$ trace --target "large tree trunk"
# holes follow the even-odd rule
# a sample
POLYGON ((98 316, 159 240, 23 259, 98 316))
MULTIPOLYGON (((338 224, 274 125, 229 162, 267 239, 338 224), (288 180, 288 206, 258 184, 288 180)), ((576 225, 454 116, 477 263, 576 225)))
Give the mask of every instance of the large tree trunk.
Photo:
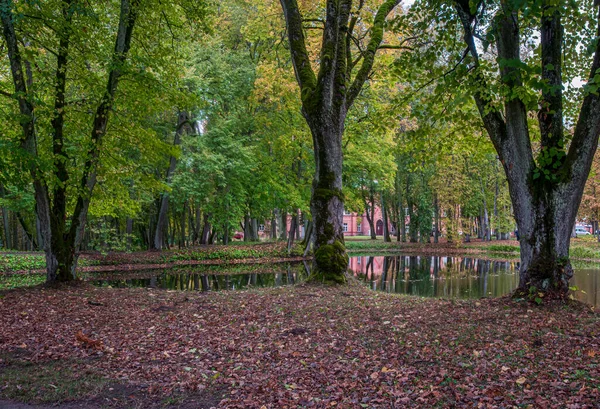
POLYGON ((360 92, 372 69, 376 52, 382 41, 386 17, 401 0, 387 0, 379 8, 373 21, 368 44, 357 59, 352 56, 353 32, 364 2, 359 2, 357 14, 353 11, 351 0, 327 0, 318 75, 313 71, 304 36, 303 20, 296 0, 280 0, 285 17, 293 66, 300 89, 303 114, 312 133, 315 162, 315 174, 312 188, 311 209, 314 226, 315 249, 312 272, 309 280, 323 282, 344 283, 348 260, 344 243, 343 227, 342 160, 342 138, 346 114, 360 92), (353 69, 360 63, 360 67, 353 76, 353 69))
MULTIPOLYGON (((546 86, 542 90, 538 117, 540 136, 540 155, 545 154, 547 160, 539 164, 534 159, 529 132, 528 113, 525 103, 518 97, 504 98, 504 113, 488 109, 489 89, 482 75, 477 76, 477 88, 473 95, 486 129, 495 147, 506 174, 520 237, 521 252, 520 281, 516 294, 529 297, 550 296, 565 298, 569 290, 568 280, 573 276, 569 257, 570 235, 600 135, 600 99, 598 93, 590 92, 584 96, 569 148, 565 153, 562 92, 562 59, 563 29, 560 15, 570 10, 556 7, 555 3, 545 0, 541 2, 542 13, 540 17, 541 77, 546 86)), ((523 85, 520 69, 520 15, 511 2, 504 2, 494 21, 500 71, 501 84, 512 92, 523 85), (502 61, 515 61, 504 65, 502 61)), ((477 72, 479 68, 478 53, 471 24, 477 18, 467 1, 457 0, 455 6, 463 26, 464 38, 473 59, 473 69, 477 72)), ((600 42, 596 42, 589 78, 592 82, 600 66, 600 42)), ((600 35, 600 20, 597 33, 600 35)))
POLYGON ((563 190, 559 189, 539 198, 522 198, 533 203, 527 215, 520 214, 517 221, 519 228, 521 252, 520 280, 519 289, 522 294, 534 294, 538 291, 545 292, 549 291, 567 294, 569 287, 569 279, 574 275, 569 258, 569 252, 570 238, 578 205, 574 203, 566 203, 563 190))
POLYGON ((345 116, 345 112, 339 114, 337 118, 327 118, 323 121, 312 121, 310 116, 306 114, 313 136, 316 166, 311 199, 311 211, 313 218, 313 232, 315 240, 314 261, 310 279, 314 281, 320 281, 342 283, 346 281, 345 274, 348 264, 348 257, 345 249, 343 229, 343 212, 344 206, 342 188, 342 148, 341 141, 345 116))

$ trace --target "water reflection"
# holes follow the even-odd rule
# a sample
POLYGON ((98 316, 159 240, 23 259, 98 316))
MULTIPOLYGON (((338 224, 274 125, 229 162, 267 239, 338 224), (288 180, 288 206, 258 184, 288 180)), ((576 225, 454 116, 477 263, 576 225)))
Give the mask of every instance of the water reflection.
MULTIPOLYGON (((518 271, 519 263, 515 262, 479 259, 467 257, 414 256, 394 255, 395 256, 367 256, 351 257, 349 264, 349 271, 368 284, 374 290, 407 294, 429 297, 446 297, 469 298, 496 297, 509 294, 519 283, 518 271)), ((579 289, 573 293, 578 300, 600 307, 600 269, 576 269, 572 284, 579 289)))
MULTIPOLYGON (((469 257, 412 256, 395 255, 391 256, 362 256, 350 258, 349 272, 365 282, 374 290, 430 297, 444 297, 469 298, 496 297, 508 294, 518 285, 518 262, 485 260, 469 257)), ((260 287, 274 287, 294 284, 308 277, 310 263, 244 264, 209 266, 197 265, 160 270, 130 271, 103 273, 96 273, 87 278, 95 285, 118 287, 147 287, 186 291, 233 290, 260 287)), ((577 268, 571 284, 579 288, 573 294, 579 300, 600 307, 600 268, 577 268)))
POLYGON ((275 287, 293 284, 305 278, 308 266, 303 263, 282 263, 271 266, 254 264, 222 266, 217 270, 213 268, 204 268, 200 266, 160 270, 149 270, 135 273, 127 272, 113 272, 103 275, 97 274, 90 277, 89 281, 95 286, 128 287, 143 287, 185 291, 203 291, 234 290, 265 287, 275 287), (234 274, 240 271, 256 271, 251 273, 247 272, 234 274), (224 274, 232 271, 233 274, 224 274))

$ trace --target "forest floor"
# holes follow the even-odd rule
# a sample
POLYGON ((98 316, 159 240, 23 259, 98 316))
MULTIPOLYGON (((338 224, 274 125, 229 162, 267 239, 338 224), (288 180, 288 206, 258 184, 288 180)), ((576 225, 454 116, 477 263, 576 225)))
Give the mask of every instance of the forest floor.
POLYGON ((258 290, 213 292, 179 292, 145 288, 99 288, 84 284, 54 288, 42 286, 3 291, 0 298, 0 407, 10 407, 18 402, 38 403, 42 406, 13 406, 17 408, 43 408, 60 401, 61 407, 176 408, 255 408, 340 407, 344 408, 465 407, 598 408, 600 397, 600 315, 591 308, 576 302, 538 306, 508 298, 469 300, 430 299, 373 292, 351 279, 348 286, 332 287, 301 285, 258 290))

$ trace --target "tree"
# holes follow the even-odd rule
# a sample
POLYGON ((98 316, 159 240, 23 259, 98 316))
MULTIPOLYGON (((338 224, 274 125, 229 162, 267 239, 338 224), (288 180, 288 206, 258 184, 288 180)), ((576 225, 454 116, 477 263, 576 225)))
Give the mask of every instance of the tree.
POLYGON ((464 31, 464 38, 473 69, 480 74, 471 78, 479 83, 473 95, 485 127, 497 151, 507 176, 513 207, 521 238, 520 284, 517 293, 525 295, 543 293, 564 298, 569 290, 569 280, 573 274, 569 256, 570 236, 600 134, 600 107, 598 70, 600 66, 600 42, 591 45, 594 55, 589 75, 588 87, 568 146, 564 122, 563 81, 563 69, 564 19, 575 19, 572 6, 566 2, 543 0, 540 4, 518 3, 502 0, 493 18, 491 28, 496 41, 501 84, 508 92, 503 96, 504 114, 490 104, 491 98, 486 89, 486 79, 480 67, 479 53, 475 42, 477 26, 483 7, 472 7, 467 1, 457 0, 454 4, 464 31), (523 94, 524 72, 520 49, 524 20, 534 18, 541 33, 541 58, 538 62, 541 97, 537 114, 540 137, 540 150, 536 161, 531 141, 532 127, 528 122, 528 96, 523 94))
MULTIPOLYGON (((126 100, 138 102, 132 95, 139 95, 131 84, 120 84, 123 77, 131 77, 130 83, 145 82, 155 84, 161 76, 172 74, 164 65, 163 34, 189 26, 169 23, 179 15, 187 15, 180 8, 173 5, 161 9, 160 2, 135 0, 126 0, 97 3, 74 0, 55 0, 44 2, 17 2, 1 0, 0 15, 14 93, 4 92, 18 107, 18 114, 12 119, 22 127, 19 139, 20 153, 33 182, 36 206, 46 256, 47 282, 75 280, 78 252, 94 190, 104 172, 102 159, 116 130, 108 126, 115 123, 114 112, 132 111, 123 107, 126 100), (133 46, 134 28, 146 35, 140 36, 141 44, 133 46), (124 88, 131 92, 122 95, 117 91, 124 88), (150 68, 159 68, 157 73, 150 68)), ((204 8, 201 2, 195 10, 185 10, 195 17, 201 16, 204 8)))
POLYGON ((312 187, 311 208, 314 226, 314 266, 309 280, 340 283, 345 282, 345 273, 348 263, 343 234, 343 216, 344 200, 342 190, 342 138, 346 116, 370 74, 377 50, 382 42, 386 18, 401 0, 386 0, 379 8, 372 23, 370 39, 366 47, 360 50, 357 58, 353 57, 355 29, 359 29, 360 14, 365 2, 361 0, 356 9, 352 10, 353 0, 326 0, 325 21, 321 20, 323 31, 319 60, 318 75, 314 72, 305 39, 302 16, 296 0, 280 0, 286 22, 290 51, 302 102, 302 113, 310 129, 313 139, 315 163, 315 174, 312 187), (353 76, 354 69, 360 62, 360 67, 353 76))
MULTIPOLYGON (((414 24, 420 36, 429 36, 430 41, 419 48, 420 72, 429 76, 425 84, 437 83, 436 94, 452 92, 459 101, 468 95, 473 99, 486 132, 493 144, 506 174, 515 218, 521 237, 520 285, 515 294, 565 298, 569 290, 568 282, 573 273, 569 257, 570 236, 598 140, 600 129, 600 78, 597 71, 600 67, 600 44, 597 40, 599 30, 597 14, 590 1, 569 2, 544 0, 537 2, 503 0, 486 2, 465 0, 443 1, 431 0, 414 4, 412 12, 419 20, 414 24), (589 79, 583 89, 573 86, 576 77, 589 79), (574 125, 568 129, 565 123, 574 125), (464 39, 456 42, 458 36, 464 39)), ((416 84, 418 75, 408 73, 409 80, 416 84)))

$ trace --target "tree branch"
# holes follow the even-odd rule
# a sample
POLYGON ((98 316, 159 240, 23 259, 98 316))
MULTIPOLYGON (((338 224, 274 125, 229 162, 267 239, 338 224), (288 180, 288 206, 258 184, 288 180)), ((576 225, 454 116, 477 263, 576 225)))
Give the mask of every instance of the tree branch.
POLYGON ((302 20, 296 0, 280 0, 285 17, 288 35, 291 51, 292 61, 297 81, 300 87, 301 93, 301 97, 303 101, 310 97, 316 87, 316 76, 311 66, 310 61, 306 47, 302 24, 302 20))
POLYGON ((562 43, 563 31, 559 9, 548 0, 543 1, 541 22, 542 78, 544 85, 542 91, 541 108, 538 114, 541 136, 541 147, 556 147, 563 142, 563 123, 562 82, 562 43))
MULTIPOLYGON (((600 96, 597 90, 594 92, 588 92, 583 100, 579 116, 575 127, 572 141, 564 164, 565 174, 563 178, 568 180, 570 175, 572 180, 572 184, 576 186, 580 185, 583 186, 585 180, 588 176, 592 161, 597 148, 598 141, 600 133, 600 96)), ((594 79, 600 69, 600 42, 597 41, 593 60, 588 79, 588 83, 597 86, 594 79)), ((600 36, 600 10, 597 15, 598 22, 597 37, 600 36)), ((596 7, 600 5, 600 1, 596 0, 594 4, 596 7)), ((578 195, 580 200, 583 191, 583 187, 578 195)), ((571 200, 576 200, 576 197, 571 200)))
POLYGON ((365 81, 366 81, 373 66, 376 52, 383 39, 384 26, 388 15, 399 4, 401 0, 386 0, 380 7, 377 12, 371 30, 371 37, 367 48, 364 52, 362 64, 353 82, 348 91, 346 105, 349 109, 360 92, 365 81))
POLYGON ((134 26, 138 15, 140 0, 121 0, 121 6, 118 30, 105 92, 97 109, 94 117, 91 138, 91 145, 80 182, 80 189, 72 219, 69 235, 75 239, 75 248, 78 248, 83 236, 83 230, 93 189, 96 183, 96 166, 99 158, 100 144, 107 128, 109 114, 112 107, 119 80, 123 74, 122 70, 130 48, 134 26))

